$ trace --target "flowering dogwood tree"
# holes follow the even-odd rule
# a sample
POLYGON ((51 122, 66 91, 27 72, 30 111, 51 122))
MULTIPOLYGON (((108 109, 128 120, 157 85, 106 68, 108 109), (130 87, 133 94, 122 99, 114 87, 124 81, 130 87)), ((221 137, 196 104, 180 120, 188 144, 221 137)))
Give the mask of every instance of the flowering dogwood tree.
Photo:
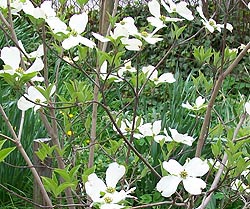
MULTIPOLYGON (((236 67, 250 49, 250 41, 233 50, 226 38, 233 30, 233 25, 227 22, 230 4, 225 4, 225 18, 204 15, 202 3, 193 7, 184 1, 160 0, 150 0, 147 5, 147 13, 140 28, 140 18, 116 13, 118 1, 115 1, 113 14, 109 14, 110 25, 99 32, 91 25, 90 14, 82 11, 64 14, 60 9, 56 10, 50 1, 35 2, 28 0, 0 0, 0 14, 1 28, 8 40, 1 48, 0 57, 3 62, 3 67, 0 71, 0 82, 7 84, 15 98, 13 102, 15 109, 21 112, 19 127, 14 127, 8 115, 9 101, 0 102, 0 111, 4 129, 0 131, 0 162, 6 161, 16 147, 21 154, 30 170, 42 196, 42 202, 36 202, 19 194, 16 195, 38 207, 54 208, 66 207, 72 209, 79 207, 86 208, 114 209, 125 208, 158 208, 163 206, 206 209, 212 199, 223 193, 223 197, 230 197, 237 192, 237 200, 241 201, 244 208, 249 208, 249 144, 249 119, 250 111, 249 94, 236 99, 237 113, 233 117, 227 112, 222 115, 218 113, 227 97, 222 91, 223 82, 236 67), (219 36, 223 43, 219 51, 201 46, 192 46, 193 52, 188 52, 201 64, 201 68, 208 66, 213 70, 213 79, 206 78, 202 70, 192 76, 191 86, 183 81, 179 71, 166 64, 166 60, 171 60, 170 54, 180 52, 184 44, 196 41, 201 33, 204 39, 219 36), (26 137, 30 127, 24 127, 29 112, 40 123, 46 133, 43 137, 49 137, 51 144, 41 143, 39 150, 35 152, 42 166, 50 171, 50 176, 40 175, 38 168, 32 161, 23 146, 23 140, 33 140, 26 137), (28 21, 37 40, 36 47, 30 46, 27 40, 22 40, 17 32, 15 21, 28 21), (161 44, 166 48, 158 61, 153 55, 161 44), (13 143, 13 147, 3 148, 6 139, 13 143), (150 49, 150 54, 143 60, 143 54, 150 49), (185 96, 185 88, 190 90, 190 95, 185 96), (47 165, 47 158, 53 161, 51 165, 47 165), (105 183, 102 176, 106 169, 105 183), (191 104, 187 101, 196 101, 191 104), (173 91, 180 88, 179 92, 173 91)), ((189 62, 189 58, 178 57, 183 62, 189 62)), ((250 63, 243 65, 247 72, 250 63)), ((0 184, 2 188, 11 191, 7 186, 0 184)), ((88 1, 78 1, 82 6, 88 1)), ((103 19, 99 23, 103 27, 103 19)), ((63 6, 65 1, 59 1, 63 6)), ((249 9, 249 4, 244 5, 249 9)))

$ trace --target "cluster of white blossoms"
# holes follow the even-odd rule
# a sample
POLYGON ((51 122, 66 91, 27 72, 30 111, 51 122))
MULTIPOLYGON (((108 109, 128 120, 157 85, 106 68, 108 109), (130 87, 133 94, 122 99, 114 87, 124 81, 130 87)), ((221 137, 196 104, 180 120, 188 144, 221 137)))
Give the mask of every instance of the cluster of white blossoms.
MULTIPOLYGON (((160 141, 166 142, 170 142, 172 141, 190 146, 192 146, 192 144, 195 140, 195 139, 187 134, 183 134, 179 133, 176 129, 169 128, 169 130, 171 134, 171 136, 170 137, 166 129, 164 128, 163 132, 162 129, 162 121, 160 120, 155 121, 152 123, 144 123, 143 125, 143 119, 139 117, 136 117, 135 120, 134 130, 132 126, 134 124, 127 119, 119 121, 119 119, 116 120, 117 124, 118 122, 120 123, 120 127, 119 128, 123 135, 129 135, 133 130, 134 138, 139 139, 146 137, 151 137, 153 138, 155 142, 160 143, 160 141)), ((115 127, 114 125, 113 128, 118 134, 118 132, 115 127)))
MULTIPOLYGON (((115 81, 113 82, 122 82, 124 79, 124 73, 128 72, 133 73, 137 72, 136 68, 131 66, 131 61, 124 60, 124 64, 125 62, 124 66, 120 67, 118 71, 116 73, 108 72, 108 62, 105 60, 102 64, 100 68, 100 76, 102 80, 108 80, 110 79, 115 81)), ((150 81, 153 81, 155 85, 158 85, 162 83, 173 83, 177 80, 173 77, 175 76, 171 73, 164 73, 158 77, 158 71, 154 66, 150 65, 146 67, 142 67, 142 71, 150 81)))
MULTIPOLYGON (((199 195, 206 186, 206 184, 200 177, 206 174, 209 170, 209 166, 206 161, 203 161, 199 158, 196 157, 188 160, 183 166, 179 164, 176 160, 171 159, 168 161, 164 161, 162 165, 165 170, 169 173, 169 175, 162 177, 158 183, 157 182, 156 189, 165 197, 169 197, 177 191, 177 188, 180 182, 183 182, 184 189, 189 193, 193 195, 199 195)), ((129 194, 134 191, 135 187, 130 189, 117 191, 117 184, 122 177, 124 176, 125 172, 125 167, 115 162, 111 163, 106 171, 106 179, 105 183, 94 173, 90 174, 86 183, 85 184, 85 188, 87 195, 91 198, 93 202, 91 205, 98 204, 101 209, 119 209, 125 207, 121 202, 127 198, 136 198, 129 194)))
POLYGON ((96 203, 100 205, 100 209, 118 209, 126 207, 121 203, 121 202, 127 198, 134 198, 133 196, 129 195, 129 194, 135 190, 135 187, 130 189, 117 191, 116 187, 119 181, 124 175, 126 170, 124 166, 114 162, 115 163, 111 163, 106 171, 106 185, 100 178, 99 179, 95 173, 93 173, 88 176, 88 180, 85 184, 85 187, 87 195, 92 199, 93 203, 92 205, 96 203))

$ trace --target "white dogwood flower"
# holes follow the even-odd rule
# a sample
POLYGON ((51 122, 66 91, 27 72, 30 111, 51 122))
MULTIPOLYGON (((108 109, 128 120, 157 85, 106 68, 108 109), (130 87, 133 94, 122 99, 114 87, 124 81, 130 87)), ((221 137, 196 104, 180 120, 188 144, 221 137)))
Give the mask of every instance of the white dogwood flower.
MULTIPOLYGON (((196 7, 196 11, 197 10, 199 14, 202 19, 203 20, 201 20, 206 29, 211 33, 212 33, 216 30, 220 32, 221 32, 221 29, 224 28, 224 24, 217 24, 215 20, 211 18, 208 21, 206 18, 203 13, 202 7, 201 6, 197 6, 199 7, 196 7)), ((233 27, 230 23, 226 23, 226 29, 230 31, 231 33, 233 29, 233 27)))
POLYGON ((171 141, 171 139, 170 138, 165 136, 165 135, 160 134, 161 130, 161 120, 159 120, 152 123, 147 123, 140 126, 138 128, 139 132, 143 135, 139 138, 148 137, 153 137, 154 141, 158 143, 163 140, 164 142, 167 141, 171 141))
POLYGON ((250 186, 243 183, 243 181, 239 179, 235 179, 231 184, 231 189, 235 191, 241 192, 249 194, 250 192, 250 186))
MULTIPOLYGON (((177 133, 179 132, 175 129, 173 129, 169 128, 171 135, 171 139, 176 142, 185 144, 189 146, 192 146, 192 143, 196 140, 193 137, 189 136, 187 135, 189 134, 185 134, 177 133)), ((165 128, 164 131, 164 132, 167 137, 168 135, 168 134, 165 128)))
POLYGON ((194 17, 192 14, 191 9, 190 11, 187 7, 188 4, 184 1, 180 1, 179 3, 175 3, 171 0, 161 0, 161 2, 162 4, 169 13, 177 13, 184 18, 191 21, 192 19, 193 21, 194 17))
MULTIPOLYGON (((132 131, 133 125, 133 121, 130 121, 126 119, 125 120, 121 120, 120 123, 120 130, 123 134, 124 135, 130 134, 132 131)), ((143 119, 137 116, 136 115, 135 120, 134 130, 135 132, 138 128, 139 127, 143 124, 143 119)), ((136 133, 134 133, 134 137, 136 138, 140 138, 140 134, 136 133)), ((118 132, 115 126, 113 124, 113 130, 117 132, 118 134, 118 132)), ((117 119, 116 122, 117 124, 119 121, 119 119, 117 119)))
POLYGON ((136 72, 136 68, 134 67, 132 67, 131 61, 127 60, 125 60, 124 63, 125 63, 124 66, 119 69, 121 71, 124 73, 125 72, 129 72, 133 73, 136 72))
POLYGON ((85 31, 86 26, 88 22, 88 17, 87 13, 83 13, 81 14, 75 14, 71 17, 69 21, 70 33, 69 37, 65 39, 62 43, 62 47, 67 50, 78 45, 78 44, 82 44, 90 48, 94 48, 96 46, 94 42, 80 35, 85 31))
POLYGON ((167 22, 175 22, 184 20, 185 19, 175 18, 168 17, 161 15, 160 10, 160 5, 157 0, 153 0, 148 3, 148 7, 150 12, 153 16, 147 18, 148 22, 152 25, 159 29, 160 29, 167 26, 164 24, 167 22))
POLYGON ((158 77, 158 72, 155 68, 154 66, 150 65, 146 67, 144 67, 142 68, 142 72, 148 76, 146 77, 150 79, 149 80, 153 81, 155 85, 157 85, 163 83, 174 83, 176 81, 172 73, 165 73, 158 77))
POLYGON ((116 186, 119 180, 124 176, 125 172, 125 167, 122 165, 117 164, 119 163, 113 162, 115 163, 111 163, 106 171, 106 185, 100 178, 99 179, 95 173, 93 173, 88 176, 88 181, 85 183, 85 187, 87 195, 89 195, 93 202, 94 203, 99 203, 101 204, 100 208, 103 209, 117 209, 126 207, 120 204, 119 203, 123 200, 124 200, 128 197, 133 197, 129 195, 135 188, 126 191, 122 190, 118 192, 116 189, 116 186))
POLYGON ((108 73, 107 69, 107 65, 108 65, 107 61, 105 60, 101 66, 100 69, 100 76, 102 80, 106 80, 113 79, 115 83, 116 82, 122 82, 123 80, 123 72, 118 70, 117 75, 117 76, 111 73, 108 73))
POLYGON ((40 18, 45 19, 45 20, 49 18, 57 16, 55 11, 52 7, 52 2, 50 1, 44 1, 39 7, 35 7, 31 1, 27 0, 23 2, 22 8, 24 12, 25 13, 32 16, 37 19, 40 18))
POLYGON ((21 58, 21 54, 18 48, 16 47, 4 47, 1 51, 1 56, 0 56, 4 63, 4 70, 0 70, 0 73, 7 73, 11 75, 17 74, 17 75, 21 76, 24 74, 26 74, 40 71, 43 69, 44 65, 42 59, 39 57, 37 57, 32 65, 25 71, 24 70, 22 67, 20 67, 21 58))
POLYGON ((184 108, 188 108, 187 109, 196 111, 202 109, 202 108, 206 108, 207 106, 208 105, 204 105, 205 99, 206 98, 202 98, 200 95, 198 98, 196 98, 195 104, 193 106, 189 104, 188 100, 186 103, 182 103, 182 107, 184 108))
POLYGON ((196 177, 200 177, 204 175, 208 172, 209 168, 209 166, 206 161, 202 161, 200 158, 196 158, 196 157, 186 162, 183 166, 179 164, 176 160, 170 159, 168 162, 164 161, 163 163, 163 167, 169 174, 169 175, 162 177, 160 181, 157 184, 156 189, 165 197, 169 197, 176 192, 178 186, 181 181, 183 182, 184 188, 187 192, 193 195, 199 195, 206 186, 206 183, 201 179, 196 177))
MULTIPOLYGON (((25 111, 29 109, 34 107, 34 111, 36 111, 41 108, 41 104, 42 106, 46 106, 46 102, 47 100, 40 91, 35 88, 34 86, 30 86, 27 91, 27 94, 25 94, 18 100, 17 105, 19 110, 25 111)), ((50 95, 50 96, 55 93, 55 88, 54 84, 51 90, 50 95)), ((41 86, 40 88, 44 90, 41 86)))

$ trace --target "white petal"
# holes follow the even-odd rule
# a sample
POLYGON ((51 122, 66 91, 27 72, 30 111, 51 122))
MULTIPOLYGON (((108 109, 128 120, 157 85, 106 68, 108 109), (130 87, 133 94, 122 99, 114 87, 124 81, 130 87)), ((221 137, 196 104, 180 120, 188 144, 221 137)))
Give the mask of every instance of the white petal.
POLYGON ((70 18, 69 25, 71 29, 75 31, 79 34, 81 34, 85 30, 88 20, 88 15, 85 13, 81 13, 83 14, 75 14, 70 18))
POLYGON ((109 187, 115 188, 117 183, 118 183, 118 182, 122 177, 125 173, 125 171, 126 171, 124 166, 122 165, 117 164, 119 163, 113 162, 115 163, 111 163, 108 168, 106 172, 106 185, 109 187))
POLYGON ((203 6, 197 6, 196 9, 202 19, 206 21, 206 19, 203 12, 202 7, 203 6))
POLYGON ((23 52, 21 52, 23 57, 25 56, 23 55, 29 56, 24 47, 21 40, 18 41, 19 46, 22 51, 23 52))
POLYGON ((31 58, 35 58, 43 56, 44 54, 43 44, 39 45, 39 46, 36 51, 30 53, 29 55, 31 58))
POLYGON ((147 77, 148 78, 152 81, 156 82, 157 84, 158 80, 158 72, 159 71, 155 70, 152 72, 148 72, 147 77))
POLYGON ((202 189, 206 188, 206 184, 202 179, 190 177, 187 177, 187 178, 183 180, 183 184, 186 191, 193 195, 197 195, 201 194, 202 190, 202 189))
POLYGON ((153 133, 154 135, 158 135, 160 133, 161 129, 161 120, 156 121, 154 122, 152 127, 153 133))
POLYGON ((106 191, 106 186, 103 181, 99 178, 97 176, 95 173, 88 175, 88 180, 85 184, 85 188, 87 195, 89 195, 94 202, 100 202, 100 193, 101 191, 104 192, 106 191))
POLYGON ((4 8, 3 9, 7 8, 7 0, 0 0, 0 8, 4 8))
POLYGON ((159 143, 161 143, 159 142, 163 140, 164 142, 167 141, 167 137, 164 135, 158 135, 154 136, 154 138, 155 142, 159 143))
MULTIPOLYGON (((23 110, 21 111, 25 111, 35 106, 35 104, 31 102, 29 102, 29 101, 25 99, 25 97, 22 97, 18 100, 17 105, 18 109, 23 110)), ((26 96, 27 98, 27 95, 25 95, 26 96)))
POLYGON ((79 44, 79 40, 78 37, 77 37, 70 35, 69 38, 65 39, 62 43, 62 47, 66 50, 68 50, 73 47, 77 46, 79 44))
POLYGON ((155 68, 154 66, 150 65, 146 67, 144 67, 142 68, 142 72, 145 74, 151 74, 152 72, 155 68))
POLYGON ((100 68, 100 75, 103 80, 105 80, 107 75, 106 76, 107 72, 107 61, 105 60, 102 64, 100 68))
POLYGON ((187 8, 187 3, 183 1, 179 2, 176 6, 176 12, 181 16, 188 20, 193 20, 194 18, 194 16, 193 16, 191 11, 187 8))
POLYGON ((161 191, 162 196, 167 197, 171 196, 172 194, 176 192, 178 185, 181 181, 181 179, 180 178, 176 176, 172 176, 170 175, 171 176, 166 176, 162 177, 160 181, 157 183, 156 188, 160 193, 161 191))
POLYGON ((192 110, 194 108, 189 104, 188 100, 185 105, 185 103, 182 103, 182 107, 185 108, 192 110))
POLYGON ((246 102, 245 104, 245 108, 246 112, 250 115, 250 102, 246 102))
POLYGON ((41 103, 46 101, 46 98, 40 93, 41 92, 37 90, 34 86, 30 86, 28 89, 28 98, 33 101, 36 102, 34 101, 38 99, 38 101, 39 99, 41 103))
POLYGON ((177 18, 165 17, 165 21, 168 22, 176 22, 186 20, 182 18, 177 18))
POLYGON ((169 6, 166 4, 164 0, 161 0, 161 3, 167 11, 168 13, 172 13, 172 12, 169 6))
POLYGON ((128 38, 129 37, 129 33, 127 29, 124 27, 118 26, 120 27, 117 27, 115 28, 113 33, 111 33, 111 37, 114 39, 117 39, 119 37, 124 37, 128 38))
POLYGON ((193 141, 196 140, 192 137, 187 135, 188 134, 183 134, 177 133, 179 132, 175 129, 173 129, 169 128, 169 129, 171 133, 172 139, 177 142, 180 143, 187 144, 185 145, 191 146, 193 141))
POLYGON ((160 19, 153 17, 148 17, 147 20, 151 25, 158 28, 162 28, 166 26, 165 25, 160 19))
POLYGON ((159 78, 160 83, 161 82, 174 83, 176 80, 173 75, 172 73, 166 73, 162 74, 159 78))
POLYGON ((189 176, 195 177, 199 177, 205 175, 209 170, 209 166, 206 161, 203 161, 199 158, 196 157, 192 159, 183 166, 184 168, 187 172, 189 176))
POLYGON ((18 48, 16 47, 4 47, 1 51, 1 58, 5 64, 6 65, 7 65, 11 66, 13 70, 14 70, 18 69, 20 62, 21 58, 20 57, 20 52, 18 48))
POLYGON ((67 25, 57 17, 52 17, 47 19, 46 20, 46 21, 53 32, 53 33, 57 34, 55 33, 62 33, 66 34, 68 33, 67 29, 67 25))
POLYGON ((152 124, 151 123, 148 123, 141 125, 138 129, 140 132, 144 137, 147 136, 153 136, 152 128, 152 124))
POLYGON ((247 6, 249 9, 250 11, 250 1, 247 6))
POLYGON ((44 64, 41 58, 37 58, 30 68, 24 73, 29 73, 41 71, 44 67, 44 64))
POLYGON ((164 161, 163 164, 163 168, 171 174, 174 175, 178 175, 184 170, 183 166, 179 164, 176 160, 170 159, 168 162, 164 161))
POLYGON ((198 108, 204 104, 205 100, 205 98, 203 98, 200 96, 196 99, 195 103, 197 107, 198 108))
POLYGON ((41 6, 41 8, 44 12, 46 16, 46 18, 51 17, 55 17, 56 15, 56 13, 52 7, 52 1, 45 1, 41 4, 40 8, 41 6))
POLYGON ((22 6, 22 9, 24 13, 29 15, 33 16, 35 7, 34 6, 31 1, 25 1, 22 6))
POLYGON ((141 50, 142 42, 139 40, 134 38, 132 39, 122 38, 121 41, 125 46, 126 49, 130 51, 139 51, 141 50))
POLYGON ((33 14, 32 16, 37 19, 41 18, 44 19, 46 18, 44 11, 40 8, 36 7, 35 9, 34 7, 33 14))
POLYGON ((160 11, 160 5, 157 0, 153 0, 149 2, 148 5, 150 13, 155 17, 158 18, 161 16, 160 11))
POLYGON ((100 207, 100 209, 120 209, 126 207, 121 205, 111 203, 109 204, 102 204, 100 207))
POLYGON ((121 192, 114 192, 112 196, 113 201, 111 202, 114 203, 119 203, 121 201, 126 199, 127 195, 127 193, 123 190, 119 191, 121 192))
POLYGON ((230 31, 231 33, 233 29, 233 27, 230 23, 226 23, 226 29, 230 31))
POLYGON ((103 42, 107 42, 111 41, 107 38, 97 33, 94 33, 93 31, 92 35, 98 40, 100 40, 98 41, 105 43, 103 42))
POLYGON ((146 42, 150 44, 156 44, 158 42, 163 40, 163 38, 157 38, 150 36, 152 37, 148 36, 150 37, 143 37, 146 42))
POLYGON ((86 38, 79 35, 77 36, 79 43, 80 43, 90 48, 94 48, 96 45, 94 42, 86 38))
POLYGON ((43 82, 44 81, 44 77, 35 76, 30 80, 32 81, 43 82))
POLYGON ((49 95, 51 96, 55 93, 56 89, 56 85, 52 84, 49 85, 54 85, 52 87, 49 95))

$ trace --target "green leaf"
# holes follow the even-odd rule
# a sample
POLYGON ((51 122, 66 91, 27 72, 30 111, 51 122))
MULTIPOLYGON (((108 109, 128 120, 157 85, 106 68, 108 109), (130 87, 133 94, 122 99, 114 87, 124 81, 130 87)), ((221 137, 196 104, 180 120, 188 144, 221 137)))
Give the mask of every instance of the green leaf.
POLYGON ((76 0, 79 5, 80 7, 81 5, 81 7, 85 5, 89 0, 76 0))
POLYGON ((2 149, 3 144, 7 141, 5 140, 1 140, 0 143, 0 149, 2 149))
POLYGON ((37 75, 37 72, 31 72, 33 73, 23 74, 21 77, 20 82, 22 85, 29 81, 35 76, 37 75))
POLYGON ((68 173, 67 169, 63 170, 65 169, 56 169, 53 171, 57 173, 67 182, 71 182, 72 180, 69 174, 68 173))
POLYGON ((58 197, 66 188, 71 187, 75 187, 75 184, 67 182, 65 182, 61 184, 56 188, 54 195, 55 193, 55 197, 58 197))
POLYGON ((217 158, 222 152, 221 153, 222 149, 221 139, 220 138, 217 142, 217 143, 211 145, 212 152, 215 158, 217 158))
POLYGON ((72 180, 73 178, 76 174, 81 166, 82 165, 80 165, 73 167, 69 172, 69 174, 71 178, 72 180))
POLYGON ((4 159, 16 148, 14 147, 9 147, 11 148, 7 148, 0 150, 0 162, 4 161, 4 159))

